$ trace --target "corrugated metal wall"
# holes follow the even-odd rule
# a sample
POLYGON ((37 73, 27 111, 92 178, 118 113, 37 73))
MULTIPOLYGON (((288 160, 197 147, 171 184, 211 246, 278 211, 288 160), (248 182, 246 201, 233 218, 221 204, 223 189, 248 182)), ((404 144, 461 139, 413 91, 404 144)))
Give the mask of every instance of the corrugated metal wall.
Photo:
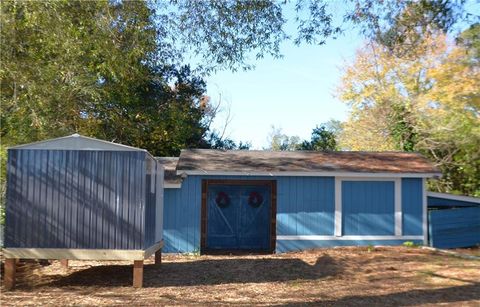
POLYGON ((453 248, 474 246, 480 244, 480 207, 475 207, 435 210, 429 211, 429 240, 431 246, 439 248, 453 248))
POLYGON ((13 150, 9 150, 5 243, 5 247, 49 248, 144 249, 145 194, 147 182, 145 174, 146 152, 136 152, 43 150, 13 150))
POLYGON ((163 221, 163 193, 164 195, 163 186, 163 166, 154 159, 148 155, 146 157, 146 178, 145 193, 146 197, 145 210, 145 247, 147 248, 162 240, 161 232, 163 221))

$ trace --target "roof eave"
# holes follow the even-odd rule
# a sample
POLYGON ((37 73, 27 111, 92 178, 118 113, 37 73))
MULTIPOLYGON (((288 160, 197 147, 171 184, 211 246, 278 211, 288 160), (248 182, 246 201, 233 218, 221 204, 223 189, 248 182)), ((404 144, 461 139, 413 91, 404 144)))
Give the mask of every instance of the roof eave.
POLYGON ((234 171, 218 171, 196 170, 177 170, 177 175, 183 176, 188 175, 192 175, 225 176, 255 176, 278 177, 290 176, 295 177, 295 176, 302 177, 360 177, 383 178, 439 178, 443 175, 439 172, 417 173, 407 172, 403 173, 399 172, 353 172, 331 171, 293 172, 279 171, 269 172, 268 171, 264 172, 234 171))

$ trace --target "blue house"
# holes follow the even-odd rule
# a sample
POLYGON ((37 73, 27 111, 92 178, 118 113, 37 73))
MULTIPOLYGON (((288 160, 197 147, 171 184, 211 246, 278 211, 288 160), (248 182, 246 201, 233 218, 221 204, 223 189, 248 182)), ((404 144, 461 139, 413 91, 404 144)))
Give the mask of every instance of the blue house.
POLYGON ((313 152, 231 151, 194 149, 182 151, 179 158, 157 158, 165 168, 164 215, 164 252, 184 253, 189 252, 212 252, 240 250, 262 252, 284 252, 319 247, 357 245, 398 245, 406 241, 427 244, 427 223, 426 178, 441 176, 439 170, 419 154, 398 152, 313 152))

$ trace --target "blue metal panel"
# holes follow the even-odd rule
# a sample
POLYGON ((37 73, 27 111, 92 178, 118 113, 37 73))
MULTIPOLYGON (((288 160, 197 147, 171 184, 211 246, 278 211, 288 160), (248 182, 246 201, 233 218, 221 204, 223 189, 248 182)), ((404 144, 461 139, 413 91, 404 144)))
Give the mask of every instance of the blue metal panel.
POLYGON ((438 208, 445 207, 465 207, 480 206, 480 204, 473 202, 455 200, 437 197, 427 196, 427 201, 428 207, 440 207, 438 208))
POLYGON ((270 190, 269 186, 253 185, 209 185, 207 197, 207 226, 206 249, 221 249, 225 250, 229 249, 268 250, 270 246, 270 215, 271 203, 270 190), (249 201, 250 193, 257 193, 260 202, 258 206, 250 206, 249 201), (220 196, 224 197, 223 201, 220 196))
POLYGON ((342 181, 342 226, 344 235, 394 235, 394 181, 342 181))
POLYGON ((73 248, 144 249, 145 213, 145 165, 146 153, 142 151, 129 152, 125 151, 117 152, 104 151, 70 150, 10 149, 8 159, 5 247, 42 248, 73 248))
POLYGON ((402 221, 403 225, 403 235, 423 235, 423 180, 420 178, 402 178, 402 209, 403 217, 402 221))
POLYGON ((374 246, 378 245, 383 246, 391 246, 402 245, 405 241, 410 241, 420 245, 422 244, 422 240, 356 240, 278 240, 277 243, 276 252, 282 253, 283 252, 299 251, 303 250, 319 248, 327 247, 344 246, 374 246))
POLYGON ((453 248, 474 246, 480 244, 480 207, 469 207, 465 208, 450 209, 438 210, 433 210, 429 212, 429 238, 431 246, 439 248, 453 248))

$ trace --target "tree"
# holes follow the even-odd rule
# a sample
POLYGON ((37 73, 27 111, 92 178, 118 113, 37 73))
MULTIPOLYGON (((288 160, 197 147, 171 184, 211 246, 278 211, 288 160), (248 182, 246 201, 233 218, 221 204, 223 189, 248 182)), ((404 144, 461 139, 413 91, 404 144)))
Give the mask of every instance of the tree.
POLYGON ((2 145, 24 143, 78 132, 87 135, 144 148, 157 155, 176 155, 184 147, 196 147, 202 143, 208 129, 206 122, 210 121, 207 106, 201 102, 205 92, 205 82, 193 73, 188 65, 178 66, 165 64, 166 58, 159 62, 156 29, 152 18, 153 11, 143 2, 112 2, 108 1, 86 2, 7 2, 2 5, 2 26, 1 83, 2 123, 1 127, 2 145))
POLYGON ((337 144, 335 132, 331 130, 328 130, 325 124, 318 126, 312 130, 311 141, 304 141, 299 145, 299 150, 307 150, 320 151, 337 150, 337 144))
MULTIPOLYGON (((339 97, 349 105, 351 112, 341 137, 341 145, 352 150, 387 150, 420 151, 429 157, 441 168, 444 175, 432 188, 437 190, 472 195, 480 195, 480 139, 479 120, 480 96, 478 90, 480 86, 480 72, 477 65, 473 65, 475 53, 464 45, 454 45, 448 37, 440 33, 435 33, 414 50, 415 57, 410 59, 399 58, 390 52, 388 48, 376 43, 369 43, 358 51, 354 63, 346 67, 339 91, 339 97)), ((470 32, 462 34, 474 39, 468 43, 475 46, 475 35, 470 32)))
POLYGON ((269 145, 268 150, 277 151, 290 151, 297 150, 300 145, 300 138, 297 136, 289 136, 283 133, 281 128, 276 128, 275 126, 271 126, 271 131, 268 137, 267 141, 269 145))

